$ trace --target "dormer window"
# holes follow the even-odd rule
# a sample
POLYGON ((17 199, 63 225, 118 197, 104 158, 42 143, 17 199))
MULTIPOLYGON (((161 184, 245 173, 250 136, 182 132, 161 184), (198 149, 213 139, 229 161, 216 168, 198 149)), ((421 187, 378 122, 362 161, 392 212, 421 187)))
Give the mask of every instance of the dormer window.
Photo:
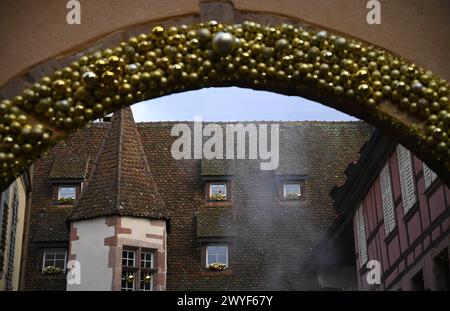
POLYGON ((58 195, 58 200, 63 199, 70 199, 75 200, 76 196, 76 186, 59 186, 58 195))
POLYGON ((228 200, 227 183, 228 182, 210 182, 209 184, 208 191, 209 189, 208 197, 210 201, 221 201, 228 200))
POLYGON ((60 185, 55 185, 54 199, 56 203, 61 204, 73 204, 77 197, 80 190, 80 185, 78 184, 58 184, 60 185))
POLYGON ((285 200, 299 200, 301 196, 301 189, 300 182, 298 181, 287 181, 283 183, 283 196, 285 200))

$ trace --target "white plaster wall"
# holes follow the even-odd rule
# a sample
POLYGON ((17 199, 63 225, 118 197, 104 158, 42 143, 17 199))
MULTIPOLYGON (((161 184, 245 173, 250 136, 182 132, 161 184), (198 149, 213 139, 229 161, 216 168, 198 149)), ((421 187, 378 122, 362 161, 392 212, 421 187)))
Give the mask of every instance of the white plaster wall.
POLYGON ((158 221, 140 218, 126 217, 122 217, 121 222, 121 228, 130 228, 133 232, 130 234, 118 234, 118 238, 121 239, 121 238, 137 240, 155 244, 160 245, 161 249, 164 247, 165 231, 165 221, 158 221), (147 238, 145 234, 152 234, 159 235, 164 237, 163 239, 147 238), (157 223, 160 225, 156 226, 152 225, 152 221, 153 223, 157 223))
POLYGON ((105 222, 105 218, 97 218, 93 219, 74 222, 73 226, 77 228, 77 234, 79 239, 71 242, 71 253, 76 255, 76 260, 80 262, 81 270, 81 284, 67 285, 67 291, 77 291, 81 290, 92 291, 99 290, 108 291, 112 290, 113 270, 108 267, 109 253, 109 247, 104 245, 105 238, 114 236, 115 232, 114 226, 106 226, 105 222))
POLYGON ((163 220, 151 220, 139 218, 125 217, 121 217, 121 227, 131 229, 131 234, 122 233, 118 234, 118 242, 121 247, 126 246, 146 247, 149 248, 157 249, 156 267, 158 271, 156 274, 156 282, 154 288, 157 291, 164 291, 166 288, 166 279, 167 265, 166 238, 167 240, 165 221, 163 220), (146 234, 157 235, 153 237, 146 237, 146 234))

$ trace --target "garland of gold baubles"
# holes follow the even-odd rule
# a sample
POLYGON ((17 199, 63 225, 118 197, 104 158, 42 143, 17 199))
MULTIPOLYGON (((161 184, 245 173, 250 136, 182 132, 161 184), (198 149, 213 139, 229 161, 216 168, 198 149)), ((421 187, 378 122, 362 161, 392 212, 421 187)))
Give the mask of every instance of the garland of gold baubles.
POLYGON ((10 100, 3 100, 0 105, 0 190, 4 189, 33 161, 65 134, 81 128, 89 122, 120 108, 141 101, 176 92, 210 86, 231 85, 240 82, 252 86, 269 90, 275 82, 301 93, 306 89, 317 89, 339 99, 363 105, 380 119, 387 119, 386 114, 376 107, 385 100, 391 101, 408 114, 417 117, 424 127, 411 126, 410 131, 427 146, 433 157, 450 168, 449 155, 450 115, 448 82, 378 47, 322 31, 307 30, 286 24, 273 27, 250 22, 234 25, 226 25, 211 21, 188 26, 170 27, 166 29, 160 26, 154 27, 150 33, 144 33, 132 38, 113 49, 107 49, 83 56, 69 66, 56 71, 50 76, 46 76, 10 100))

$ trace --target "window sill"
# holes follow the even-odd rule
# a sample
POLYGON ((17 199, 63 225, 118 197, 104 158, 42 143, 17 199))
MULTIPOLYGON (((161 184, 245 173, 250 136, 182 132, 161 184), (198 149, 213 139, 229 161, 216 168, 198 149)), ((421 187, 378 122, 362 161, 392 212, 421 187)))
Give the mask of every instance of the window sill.
POLYGON ((208 207, 230 207, 232 206, 232 202, 229 200, 224 200, 222 201, 206 201, 206 204, 204 204, 208 207))
POLYGON ((64 272, 52 274, 46 274, 41 272, 40 274, 45 277, 48 278, 59 278, 66 277, 67 272, 65 270, 64 272))
POLYGON ((233 274, 233 273, 232 269, 228 268, 227 268, 224 270, 219 271, 215 270, 211 270, 208 268, 203 268, 201 272, 201 275, 204 276, 232 276, 233 274))
POLYGON ((64 203, 55 201, 50 204, 53 206, 64 206, 62 207, 68 206, 72 207, 73 206, 75 202, 69 203, 64 203))
POLYGON ((280 199, 279 201, 278 199, 278 206, 283 207, 301 207, 306 205, 306 201, 305 199, 289 200, 280 199))
POLYGON ((135 272, 139 271, 139 268, 137 267, 126 266, 122 266, 122 270, 131 272, 135 272))

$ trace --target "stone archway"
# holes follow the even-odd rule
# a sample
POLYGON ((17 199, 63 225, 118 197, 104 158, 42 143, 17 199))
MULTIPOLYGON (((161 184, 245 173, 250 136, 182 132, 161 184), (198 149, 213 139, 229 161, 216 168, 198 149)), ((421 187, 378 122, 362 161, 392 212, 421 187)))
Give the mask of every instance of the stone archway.
POLYGON ((209 22, 167 27, 155 26, 150 32, 132 36, 115 47, 101 50, 77 58, 68 66, 54 71, 23 91, 1 102, 0 189, 4 189, 21 171, 55 142, 93 120, 123 107, 145 100, 173 93, 214 86, 237 86, 270 91, 282 94, 305 97, 362 119, 375 126, 391 133, 401 142, 429 164, 446 183, 450 184, 449 138, 450 114, 448 98, 449 90, 448 82, 386 50, 359 40, 302 25, 285 23, 274 26, 265 26, 251 21, 240 24, 224 24, 209 20, 209 22))

